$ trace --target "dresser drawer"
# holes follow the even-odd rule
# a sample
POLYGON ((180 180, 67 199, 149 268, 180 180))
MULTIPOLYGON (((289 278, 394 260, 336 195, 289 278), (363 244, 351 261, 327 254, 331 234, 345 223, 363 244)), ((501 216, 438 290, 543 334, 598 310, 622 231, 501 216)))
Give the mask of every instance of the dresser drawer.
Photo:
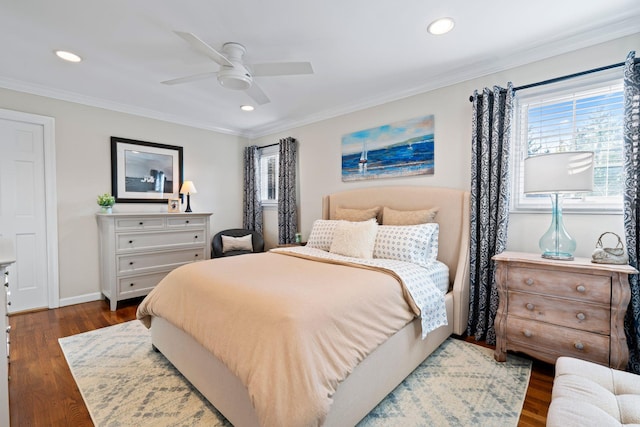
POLYGON ((543 324, 539 322, 511 317, 507 325, 507 339, 508 347, 517 350, 524 350, 519 347, 525 347, 533 351, 537 354, 547 354, 552 355, 552 359, 546 359, 550 363, 554 363, 556 358, 560 356, 569 356, 606 365, 609 363, 610 340, 609 336, 548 324, 543 324))
POLYGON ((116 248, 118 252, 124 252, 134 250, 141 250, 153 248, 161 249, 164 247, 169 247, 190 246, 205 243, 205 229, 193 229, 195 230, 183 231, 160 232, 150 233, 130 233, 118 234, 116 240, 116 248))
POLYGON ((117 263, 117 269, 118 275, 141 273, 152 270, 156 270, 164 268, 173 268, 186 263, 203 260, 205 259, 205 247, 192 249, 182 250, 177 250, 169 252, 160 252, 141 254, 124 255, 118 256, 117 263))
POLYGON ((164 218, 160 217, 156 218, 134 218, 130 217, 128 218, 117 218, 115 221, 115 229, 118 231, 122 231, 127 230, 131 231, 136 230, 145 230, 162 229, 165 227, 165 223, 164 218))
POLYGON ((202 227, 205 225, 205 220, 208 220, 208 218, 202 217, 177 217, 173 218, 169 217, 167 220, 167 228, 179 228, 202 227))
POLYGON ((508 271, 507 285, 510 290, 519 290, 563 297, 606 304, 610 304, 611 298, 611 280, 609 276, 603 276, 539 269, 532 269, 521 267, 510 267, 508 271))
POLYGON ((519 292, 510 292, 508 296, 508 316, 515 316, 583 330, 608 335, 610 331, 610 310, 609 306, 549 297, 535 294, 519 292))
POLYGON ((149 291, 157 285, 170 271, 164 271, 160 272, 123 278, 118 279, 119 287, 119 295, 125 295, 131 293, 142 291, 149 291))

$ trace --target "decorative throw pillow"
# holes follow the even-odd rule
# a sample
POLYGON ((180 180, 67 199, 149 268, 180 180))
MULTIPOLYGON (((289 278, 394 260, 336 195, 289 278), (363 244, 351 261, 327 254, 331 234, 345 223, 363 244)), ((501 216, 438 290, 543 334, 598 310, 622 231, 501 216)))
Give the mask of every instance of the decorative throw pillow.
POLYGON ((306 246, 327 251, 329 251, 333 239, 335 227, 339 221, 337 220, 324 220, 321 219, 314 221, 311 232, 307 240, 306 246))
POLYGON ((383 258, 415 263, 422 266, 426 266, 437 259, 438 251, 438 240, 439 224, 434 223, 405 226, 387 225, 379 226, 375 242, 373 258, 383 258))
POLYGON ((367 221, 353 222, 341 221, 336 225, 332 242, 330 248, 330 252, 350 257, 363 258, 367 259, 372 258, 377 232, 378 225, 376 219, 371 219, 367 221))
POLYGON ((234 251, 246 250, 247 251, 253 251, 252 240, 252 235, 250 234, 245 236, 239 237, 235 237, 223 235, 221 236, 222 240, 223 253, 234 251))
POLYGON ((382 220, 382 225, 414 225, 418 224, 431 223, 435 222, 435 218, 439 210, 439 207, 435 207, 427 210, 417 210, 407 211, 395 210, 384 206, 382 220))
POLYGON ((343 208, 337 207, 335 213, 335 219, 340 220, 353 221, 351 222, 360 221, 366 221, 370 219, 376 219, 380 211, 380 207, 375 207, 367 209, 357 209, 343 208))

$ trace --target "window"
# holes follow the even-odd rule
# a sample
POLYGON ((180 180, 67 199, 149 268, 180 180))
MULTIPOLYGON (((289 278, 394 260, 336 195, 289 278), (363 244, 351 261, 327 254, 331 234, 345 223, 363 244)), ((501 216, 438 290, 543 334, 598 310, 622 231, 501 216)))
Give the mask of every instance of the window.
POLYGON ((548 195, 524 195, 523 190, 523 161, 527 156, 566 151, 594 151, 594 192, 564 196, 563 211, 593 213, 622 212, 623 172, 623 128, 624 102, 622 76, 620 70, 616 72, 601 73, 597 76, 589 76, 519 92, 517 98, 512 166, 513 187, 512 210, 516 212, 547 210, 551 208, 548 195))
POLYGON ((277 206, 278 198, 278 186, 279 164, 279 148, 277 144, 276 145, 263 148, 259 150, 260 155, 259 162, 260 189, 261 201, 263 206, 277 206))

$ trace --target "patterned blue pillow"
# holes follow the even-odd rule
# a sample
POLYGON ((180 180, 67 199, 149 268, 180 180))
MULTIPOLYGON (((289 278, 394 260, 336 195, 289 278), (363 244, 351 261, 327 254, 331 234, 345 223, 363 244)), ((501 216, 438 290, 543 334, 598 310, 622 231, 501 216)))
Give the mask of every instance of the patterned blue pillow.
POLYGON ((334 232, 339 220, 325 220, 319 219, 314 222, 306 246, 327 251, 329 251, 333 240, 334 232))
POLYGON ((384 258, 414 263, 422 266, 426 266, 436 260, 438 253, 438 236, 439 226, 436 222, 423 224, 406 226, 388 225, 379 226, 376 238, 373 255, 374 258, 384 258))

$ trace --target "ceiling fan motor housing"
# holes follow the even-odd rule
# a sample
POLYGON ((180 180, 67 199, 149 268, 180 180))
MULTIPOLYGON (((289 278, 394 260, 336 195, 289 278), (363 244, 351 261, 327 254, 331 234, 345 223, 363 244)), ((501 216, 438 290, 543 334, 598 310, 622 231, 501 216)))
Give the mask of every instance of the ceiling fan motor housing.
POLYGON ((248 69, 243 65, 242 60, 244 54, 246 50, 245 47, 238 43, 225 43, 222 50, 227 58, 234 66, 222 65, 218 73, 218 82, 225 88, 237 90, 246 90, 252 85, 252 76, 248 69))

